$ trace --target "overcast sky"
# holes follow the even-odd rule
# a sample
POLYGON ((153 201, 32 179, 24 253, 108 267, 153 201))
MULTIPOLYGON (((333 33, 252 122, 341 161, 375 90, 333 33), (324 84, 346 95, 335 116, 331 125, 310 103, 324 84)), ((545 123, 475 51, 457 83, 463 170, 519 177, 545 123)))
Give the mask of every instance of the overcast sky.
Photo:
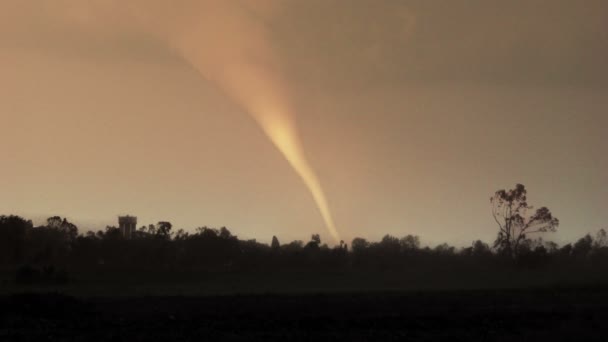
POLYGON ((523 183, 528 187, 530 204, 549 207, 561 222, 559 232, 549 239, 567 241, 608 226, 608 164, 606 134, 608 126, 608 2, 600 0, 566 1, 392 1, 388 0, 234 1, 104 1, 50 0, 28 1, 7 0, 0 2, 0 154, 0 211, 39 218, 51 215, 67 216, 86 230, 116 223, 117 214, 137 214, 141 225, 166 220, 187 231, 203 225, 226 226, 239 236, 267 242, 276 234, 283 243, 295 239, 307 240, 312 232, 330 240, 318 211, 305 185, 243 107, 167 42, 177 35, 209 57, 225 46, 272 46, 273 63, 280 64, 284 91, 290 96, 304 149, 324 188, 341 236, 349 241, 356 236, 377 239, 387 233, 398 236, 415 233, 428 243, 469 244, 473 239, 494 240, 497 228, 490 214, 489 199, 495 190, 523 183), (190 35, 192 25, 205 29, 190 35))

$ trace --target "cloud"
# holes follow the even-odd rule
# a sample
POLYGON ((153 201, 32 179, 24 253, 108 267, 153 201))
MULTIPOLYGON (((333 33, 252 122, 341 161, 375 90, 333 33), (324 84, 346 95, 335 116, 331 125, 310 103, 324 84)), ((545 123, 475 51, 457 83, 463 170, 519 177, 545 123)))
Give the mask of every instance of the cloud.
MULTIPOLYGON (((504 2, 491 2, 480 0, 442 2, 383 0, 311 0, 307 1, 251 0, 232 1, 267 23, 272 39, 283 61, 289 65, 291 77, 313 82, 336 83, 344 85, 407 82, 470 82, 552 84, 607 85, 608 73, 604 60, 608 60, 608 2, 600 0, 580 2, 565 0, 520 0, 504 2)), ((129 1, 107 0, 45 0, 35 1, 5 0, 0 3, 0 49, 14 47, 34 49, 90 58, 145 58, 175 62, 176 58, 158 39, 141 28, 133 16, 133 8, 155 18, 158 29, 171 30, 189 21, 214 20, 208 9, 200 9, 215 1, 175 0, 133 0, 129 1)))
POLYGON ((606 84, 608 73, 604 60, 608 60, 608 3, 600 0, 580 2, 561 0, 508 1, 504 2, 479 0, 434 2, 424 1, 387 1, 354 1, 350 2, 332 1, 299 2, 282 22, 285 27, 295 27, 284 40, 286 54, 301 67, 299 77, 324 77, 330 69, 335 81, 347 85, 351 83, 437 82, 449 81, 464 82, 546 84, 606 84), (323 72, 313 72, 323 68, 323 72))

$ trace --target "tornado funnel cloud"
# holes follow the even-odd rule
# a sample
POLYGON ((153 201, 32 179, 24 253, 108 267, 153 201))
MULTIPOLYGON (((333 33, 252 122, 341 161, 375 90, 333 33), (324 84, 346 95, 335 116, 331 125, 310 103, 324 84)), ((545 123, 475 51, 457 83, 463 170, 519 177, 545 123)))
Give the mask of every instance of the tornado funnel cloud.
POLYGON ((296 112, 291 103, 287 83, 283 79, 281 61, 273 46, 270 32, 266 20, 280 13, 281 0, 131 0, 127 1, 113 0, 57 0, 64 6, 56 6, 54 1, 44 2, 48 11, 64 8, 66 17, 79 25, 90 27, 102 26, 111 31, 103 20, 99 21, 104 15, 122 25, 135 28, 141 33, 152 36, 176 52, 205 78, 213 82, 251 115, 305 183, 318 207, 328 231, 337 243, 340 239, 330 211, 328 201, 318 178, 305 156, 296 125, 296 112))
MULTIPOLYGON (((337 243, 340 239, 330 211, 328 201, 318 178, 306 158, 299 138, 295 120, 295 111, 291 103, 287 83, 283 79, 280 62, 268 38, 269 33, 266 27, 255 14, 255 8, 256 2, 238 1, 216 1, 210 0, 198 3, 204 5, 200 10, 201 16, 183 22, 166 25, 164 36, 172 47, 202 75, 219 87, 251 115, 301 178, 309 190, 332 237, 337 243)), ((155 20, 153 26, 157 26, 163 20, 155 20)))

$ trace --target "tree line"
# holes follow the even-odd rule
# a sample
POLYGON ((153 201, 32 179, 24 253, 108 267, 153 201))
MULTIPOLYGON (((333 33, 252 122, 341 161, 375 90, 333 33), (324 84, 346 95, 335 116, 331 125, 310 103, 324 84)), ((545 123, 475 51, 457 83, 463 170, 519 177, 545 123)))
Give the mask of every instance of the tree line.
POLYGON ((418 236, 408 235, 401 237, 386 235, 379 241, 369 241, 363 238, 354 238, 349 246, 343 242, 333 247, 322 242, 318 234, 312 235, 309 241, 293 241, 283 244, 274 236, 270 245, 253 240, 241 240, 225 227, 217 229, 204 226, 190 232, 175 230, 171 223, 164 221, 139 228, 130 239, 125 239, 117 226, 94 232, 80 233, 76 225, 59 216, 49 217, 44 225, 34 226, 32 221, 13 215, 0 216, 0 268, 6 270, 21 267, 43 270, 63 269, 72 271, 85 270, 186 270, 216 272, 220 271, 243 272, 262 270, 312 270, 316 271, 363 270, 409 271, 417 269, 491 268, 510 267, 538 268, 549 267, 608 267, 608 236, 603 228, 594 236, 586 235, 574 242, 560 246, 554 242, 543 239, 542 234, 556 231, 559 222, 545 206, 535 210, 527 202, 527 192, 524 186, 518 184, 514 189, 497 191, 490 201, 492 214, 498 226, 497 238, 492 245, 476 239, 469 247, 457 248, 446 243, 432 247, 422 246, 418 236))

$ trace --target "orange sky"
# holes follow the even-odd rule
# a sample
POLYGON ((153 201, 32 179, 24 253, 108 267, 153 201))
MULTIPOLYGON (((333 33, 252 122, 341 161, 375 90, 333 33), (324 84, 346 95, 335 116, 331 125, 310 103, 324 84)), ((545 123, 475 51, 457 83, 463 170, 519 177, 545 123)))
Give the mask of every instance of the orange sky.
MULTIPOLYGON (((296 118, 305 151, 323 186, 342 237, 348 241, 357 235, 376 240, 386 233, 396 235, 417 234, 430 243, 467 244, 473 239, 493 240, 496 231, 487 202, 493 191, 522 182, 529 188, 531 204, 547 205, 562 222, 556 240, 571 239, 606 226, 608 219, 604 209, 608 192, 608 163, 604 146, 608 104, 607 88, 608 32, 607 5, 601 1, 520 1, 491 6, 475 1, 435 5, 422 1, 356 1, 283 1, 279 7, 271 1, 250 13, 263 24, 283 69, 285 86, 296 110, 296 118)), ((316 206, 301 180, 240 104, 201 75, 153 32, 130 19, 132 14, 118 2, 82 9, 73 1, 27 3, 11 0, 0 3, 0 117, 3 123, 0 138, 0 208, 3 213, 17 213, 34 218, 65 214, 84 228, 113 224, 120 213, 139 215, 141 225, 168 219, 180 228, 227 225, 236 235, 268 242, 273 234, 285 242, 319 232, 325 241, 330 240, 316 206)), ((158 19, 157 25, 167 26, 187 13, 198 21, 201 2, 180 0, 178 10, 169 11, 168 1, 155 0, 149 10, 174 16, 158 19)), ((201 51, 213 46, 201 38, 201 51)))

